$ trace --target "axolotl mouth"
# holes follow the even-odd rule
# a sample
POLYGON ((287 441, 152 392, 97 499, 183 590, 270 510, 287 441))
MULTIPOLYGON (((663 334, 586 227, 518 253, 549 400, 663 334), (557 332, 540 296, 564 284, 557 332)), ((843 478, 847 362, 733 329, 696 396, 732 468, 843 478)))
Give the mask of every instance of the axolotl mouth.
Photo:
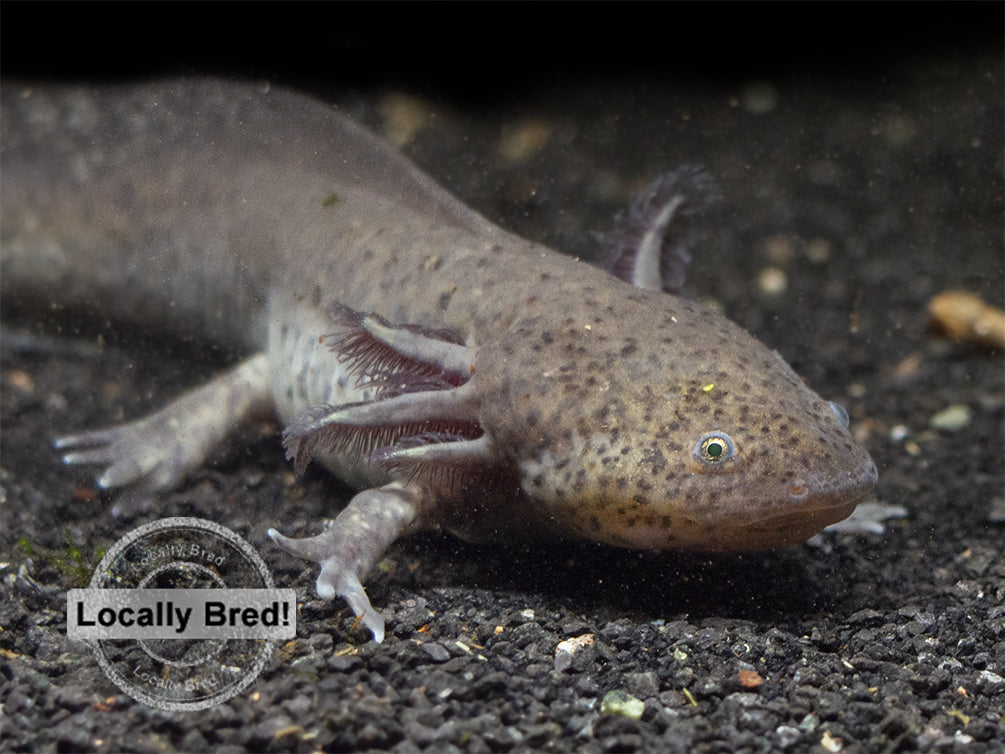
POLYGON ((828 526, 841 521, 850 516, 858 505, 870 498, 878 478, 876 467, 870 460, 855 472, 842 472, 837 478, 807 483, 795 479, 784 499, 755 511, 737 515, 733 521, 712 526, 707 523, 701 550, 716 551, 755 551, 802 543, 828 526))

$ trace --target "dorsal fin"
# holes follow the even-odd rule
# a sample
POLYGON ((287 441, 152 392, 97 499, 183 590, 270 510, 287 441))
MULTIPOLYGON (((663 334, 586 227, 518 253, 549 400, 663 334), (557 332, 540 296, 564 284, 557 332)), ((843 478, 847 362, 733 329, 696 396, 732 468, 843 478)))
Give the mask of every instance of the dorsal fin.
POLYGON ((663 291, 676 294, 681 292, 686 278, 686 269, 691 259, 685 243, 688 218, 706 207, 712 197, 713 181, 701 166, 686 166, 660 176, 638 194, 626 210, 618 214, 609 233, 597 235, 604 246, 599 265, 617 277, 638 287, 663 291))

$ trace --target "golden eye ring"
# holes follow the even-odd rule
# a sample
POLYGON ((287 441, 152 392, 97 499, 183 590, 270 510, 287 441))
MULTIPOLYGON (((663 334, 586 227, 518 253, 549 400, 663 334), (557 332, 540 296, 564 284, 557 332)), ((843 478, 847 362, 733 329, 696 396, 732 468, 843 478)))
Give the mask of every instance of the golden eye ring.
POLYGON ((704 434, 695 447, 694 454, 697 459, 706 464, 719 465, 735 457, 735 446, 731 438, 726 433, 719 431, 704 434))

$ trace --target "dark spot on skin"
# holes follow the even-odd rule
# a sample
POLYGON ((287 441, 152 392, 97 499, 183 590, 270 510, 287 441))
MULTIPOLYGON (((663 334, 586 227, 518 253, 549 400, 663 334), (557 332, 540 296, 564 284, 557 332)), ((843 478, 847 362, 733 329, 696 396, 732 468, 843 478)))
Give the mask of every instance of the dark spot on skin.
MULTIPOLYGON (((655 447, 650 447, 644 452, 643 457, 644 462, 650 465, 654 474, 659 474, 667 467, 667 460, 661 451, 655 447)), ((643 484, 640 480, 639 486, 641 489, 643 484)))
POLYGON ((623 358, 628 357, 637 352, 637 347, 633 344, 630 343, 621 349, 620 354, 623 358))
POLYGON ((680 431, 681 427, 681 421, 674 421, 664 426, 666 434, 670 435, 675 434, 680 431))

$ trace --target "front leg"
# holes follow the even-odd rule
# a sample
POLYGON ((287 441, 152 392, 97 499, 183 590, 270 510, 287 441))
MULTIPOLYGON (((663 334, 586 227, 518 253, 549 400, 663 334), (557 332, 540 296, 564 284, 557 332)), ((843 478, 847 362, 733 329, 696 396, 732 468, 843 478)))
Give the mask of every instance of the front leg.
POLYGON ((354 458, 397 479, 384 487, 368 489, 356 495, 328 529, 312 539, 291 540, 271 529, 268 534, 288 552, 321 565, 316 591, 321 598, 343 597, 380 643, 384 636, 384 621, 370 603, 361 583, 387 548, 398 537, 437 525, 468 479, 496 463, 492 443, 478 421, 480 399, 473 381, 475 350, 463 345, 457 334, 413 325, 392 325, 381 318, 333 306, 334 333, 325 338, 358 384, 371 391, 371 401, 312 407, 296 418, 283 434, 288 454, 300 473, 313 458, 354 458))
POLYGON ((315 537, 300 539, 289 538, 270 528, 267 533, 279 546, 293 555, 320 564, 321 570, 316 583, 317 595, 324 599, 332 599, 337 595, 344 598, 354 612, 371 631, 376 642, 382 642, 385 632, 383 618, 371 605, 362 583, 387 548, 399 537, 421 529, 421 509, 428 496, 421 488, 395 482, 380 488, 369 489, 357 494, 329 527, 315 537))

